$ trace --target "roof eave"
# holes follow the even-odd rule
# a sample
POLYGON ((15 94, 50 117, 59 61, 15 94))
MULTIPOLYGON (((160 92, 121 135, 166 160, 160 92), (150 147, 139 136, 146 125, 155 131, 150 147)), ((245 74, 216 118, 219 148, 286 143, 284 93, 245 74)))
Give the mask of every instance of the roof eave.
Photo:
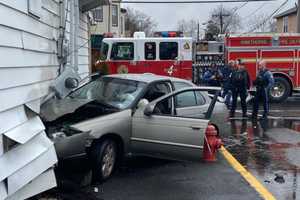
POLYGON ((102 5, 108 5, 110 1, 108 0, 79 0, 79 4, 81 12, 86 12, 93 9, 98 7, 102 5))

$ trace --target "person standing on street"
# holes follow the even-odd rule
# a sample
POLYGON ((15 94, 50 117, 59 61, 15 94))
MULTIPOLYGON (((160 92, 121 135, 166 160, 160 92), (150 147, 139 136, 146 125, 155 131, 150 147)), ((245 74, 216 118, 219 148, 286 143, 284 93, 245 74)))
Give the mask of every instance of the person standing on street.
POLYGON ((269 92, 274 83, 274 79, 272 73, 268 70, 266 66, 266 62, 262 60, 262 61, 259 62, 259 71, 255 80, 253 83, 254 86, 256 86, 256 94, 254 100, 252 117, 253 119, 257 119, 258 109, 259 109, 259 105, 262 101, 264 110, 263 117, 263 118, 267 118, 269 110, 269 92))
POLYGON ((241 60, 238 60, 237 62, 237 66, 235 70, 234 69, 230 78, 230 82, 232 94, 232 104, 230 112, 230 116, 231 118, 235 116, 235 112, 237 104, 237 100, 238 96, 239 96, 241 100, 241 104, 243 115, 241 116, 246 117, 247 117, 247 107, 246 100, 248 92, 247 91, 250 87, 250 80, 249 75, 244 66, 241 60))
POLYGON ((234 68, 235 62, 232 60, 231 59, 228 63, 228 65, 225 65, 221 70, 223 76, 222 83, 223 90, 222 97, 225 98, 225 104, 229 109, 231 105, 230 99, 231 101, 232 94, 230 80, 230 78, 232 74, 234 68))
POLYGON ((223 76, 221 71, 220 71, 215 63, 212 63, 211 67, 204 73, 203 79, 206 84, 206 85, 211 86, 215 86, 217 87, 221 86, 221 80, 223 76))

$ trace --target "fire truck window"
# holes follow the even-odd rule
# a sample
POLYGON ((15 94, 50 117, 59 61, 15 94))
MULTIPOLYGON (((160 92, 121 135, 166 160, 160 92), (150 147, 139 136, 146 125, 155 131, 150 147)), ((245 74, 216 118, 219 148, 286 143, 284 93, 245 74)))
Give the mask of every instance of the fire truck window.
POLYGON ((146 42, 145 45, 145 59, 148 60, 155 60, 156 58, 156 44, 153 42, 146 42))
POLYGON ((109 49, 109 45, 108 44, 103 42, 101 47, 100 54, 100 60, 106 60, 107 58, 107 54, 109 49))
POLYGON ((175 60, 178 56, 178 43, 176 42, 161 42, 159 45, 160 57, 159 55, 161 61, 162 60, 175 60))
POLYGON ((134 58, 134 44, 130 42, 117 42, 119 43, 114 43, 112 47, 111 58, 113 60, 133 60, 134 58))

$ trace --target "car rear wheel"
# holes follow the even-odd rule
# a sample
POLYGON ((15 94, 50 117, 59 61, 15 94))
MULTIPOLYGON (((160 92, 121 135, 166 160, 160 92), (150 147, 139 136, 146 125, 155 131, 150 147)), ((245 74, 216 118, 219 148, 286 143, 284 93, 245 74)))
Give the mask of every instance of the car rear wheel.
POLYGON ((279 77, 275 77, 275 82, 273 87, 271 88, 270 93, 270 100, 273 102, 282 102, 286 100, 290 94, 291 90, 290 84, 288 82, 285 78, 279 77))
POLYGON ((117 147, 116 143, 112 140, 111 139, 107 139, 103 141, 95 144, 92 150, 92 155, 91 153, 93 165, 93 173, 94 179, 96 179, 100 181, 103 181, 109 178, 112 174, 116 166, 117 156, 117 147))

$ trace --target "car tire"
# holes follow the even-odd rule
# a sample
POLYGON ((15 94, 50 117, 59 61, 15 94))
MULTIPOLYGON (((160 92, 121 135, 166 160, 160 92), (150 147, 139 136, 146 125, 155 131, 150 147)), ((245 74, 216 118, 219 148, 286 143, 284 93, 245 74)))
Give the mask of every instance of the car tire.
POLYGON ((270 101, 272 102, 279 103, 285 101, 289 96, 291 92, 291 87, 289 83, 285 78, 281 77, 275 77, 274 79, 275 81, 274 86, 271 88, 269 96, 270 96, 270 101))
POLYGON ((91 151, 91 156, 93 172, 93 179, 102 182, 110 178, 115 168, 116 168, 118 151, 116 142, 110 139, 105 139, 104 141, 94 144, 91 151))

